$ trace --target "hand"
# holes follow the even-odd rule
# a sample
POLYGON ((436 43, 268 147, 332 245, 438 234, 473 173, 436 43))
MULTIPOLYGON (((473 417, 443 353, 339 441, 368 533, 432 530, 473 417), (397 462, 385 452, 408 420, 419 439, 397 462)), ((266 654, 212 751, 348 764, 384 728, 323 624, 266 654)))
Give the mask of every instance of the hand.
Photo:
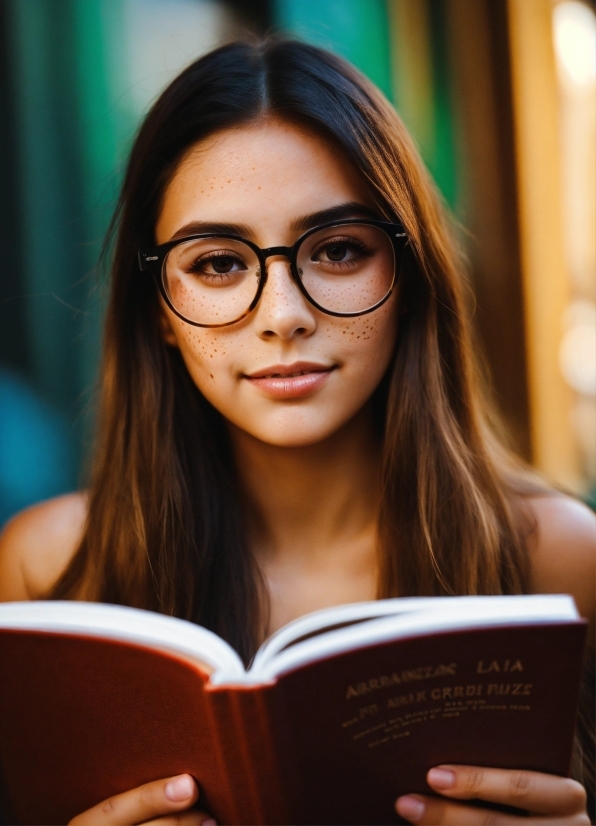
POLYGON ((396 802, 396 811, 411 823, 436 826, 512 826, 530 826, 534 824, 560 826, 567 824, 591 824, 586 811, 586 792, 579 783, 569 779, 530 771, 493 769, 452 765, 445 765, 429 770, 426 780, 433 790, 445 797, 457 800, 477 800, 512 806, 526 811, 531 819, 516 816, 423 795, 408 795, 400 797, 396 802))
POLYGON ((196 801, 199 795, 198 787, 190 775, 184 774, 177 776, 151 782, 130 791, 111 797, 72 819, 67 826, 129 826, 133 824, 143 824, 147 826, 203 826, 215 826, 215 821, 207 813, 189 809, 196 801))

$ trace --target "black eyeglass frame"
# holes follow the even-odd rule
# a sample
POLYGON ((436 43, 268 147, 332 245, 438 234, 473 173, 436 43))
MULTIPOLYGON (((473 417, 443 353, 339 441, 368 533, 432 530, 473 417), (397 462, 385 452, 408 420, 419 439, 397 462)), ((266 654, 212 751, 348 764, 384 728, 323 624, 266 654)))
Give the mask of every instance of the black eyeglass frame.
POLYGON ((173 240, 152 248, 139 249, 138 254, 139 269, 152 275, 163 298, 168 306, 180 319, 193 326, 205 328, 213 328, 230 326, 246 318, 257 306, 267 281, 268 273, 266 262, 270 256, 285 256, 290 264, 290 274, 302 294, 311 305, 327 315, 338 317, 355 317, 373 312, 385 303, 391 296, 398 278, 400 256, 409 239, 403 224, 367 219, 348 219, 327 223, 311 228, 297 238, 292 246, 276 246, 264 249, 239 235, 228 233, 211 233, 195 234, 173 240), (303 242, 313 234, 323 229, 353 225, 375 226, 385 232, 392 244, 395 256, 395 267, 391 284, 385 296, 366 310, 347 313, 327 310, 316 302, 307 291, 302 282, 297 264, 298 251, 303 242), (210 237, 241 241, 253 250, 259 262, 259 281, 255 295, 248 309, 240 316, 232 321, 215 324, 205 324, 188 319, 174 307, 163 282, 164 262, 171 249, 180 244, 193 240, 210 237))

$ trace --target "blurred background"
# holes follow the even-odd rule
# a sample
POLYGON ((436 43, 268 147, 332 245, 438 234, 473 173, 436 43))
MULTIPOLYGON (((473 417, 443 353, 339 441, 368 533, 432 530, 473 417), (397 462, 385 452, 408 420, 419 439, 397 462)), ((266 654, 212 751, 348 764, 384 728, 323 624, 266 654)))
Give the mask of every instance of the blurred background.
POLYGON ((186 65, 215 46, 248 32, 283 31, 343 54, 379 85, 403 117, 458 224, 469 261, 475 299, 475 322, 495 399, 518 451, 552 481, 596 504, 596 84, 594 4, 577 0, 58 0, 0 0, 0 524, 21 507, 84 484, 84 460, 89 444, 107 278, 96 265, 135 129, 158 93, 186 65))

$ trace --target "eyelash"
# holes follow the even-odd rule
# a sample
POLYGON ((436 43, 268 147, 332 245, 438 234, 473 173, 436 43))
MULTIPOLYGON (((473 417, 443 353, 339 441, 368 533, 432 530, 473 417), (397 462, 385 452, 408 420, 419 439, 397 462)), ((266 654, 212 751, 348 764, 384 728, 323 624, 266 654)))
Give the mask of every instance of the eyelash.
MULTIPOLYGON (((371 254, 371 252, 367 246, 357 239, 341 237, 327 239, 323 242, 311 253, 311 257, 319 255, 322 252, 329 246, 336 244, 343 244, 350 248, 356 248, 361 255, 365 256, 371 254)), ((349 262, 331 262, 338 265, 347 264, 349 262)))
MULTIPOLYGON (((186 270, 190 273, 200 273, 202 268, 207 264, 219 258, 230 258, 233 262, 244 266, 244 262, 234 251, 218 250, 206 254, 203 256, 194 260, 186 270)), ((230 275, 227 273, 210 273, 212 274, 202 273, 210 277, 230 275)))

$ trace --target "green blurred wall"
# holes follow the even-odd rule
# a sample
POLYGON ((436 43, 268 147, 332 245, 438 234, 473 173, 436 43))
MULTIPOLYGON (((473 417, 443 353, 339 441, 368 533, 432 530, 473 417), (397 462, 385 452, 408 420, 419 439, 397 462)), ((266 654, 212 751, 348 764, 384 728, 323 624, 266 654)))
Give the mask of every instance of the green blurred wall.
POLYGON ((0 324, 10 329, 13 316, 18 317, 18 328, 2 338, 0 364, 3 404, 0 413, 0 520, 9 515, 6 511, 78 486, 80 465, 93 416, 93 390, 97 366, 105 288, 97 265, 105 231, 115 203, 119 179, 119 145, 124 131, 119 110, 111 102, 110 78, 111 42, 115 42, 120 0, 108 0, 109 14, 104 0, 2 0, 2 40, 5 94, 5 139, 10 150, 10 175, 2 174, 0 198, 11 205, 12 230, 10 265, 12 272, 3 271, 0 324), (26 487, 27 473, 30 479, 29 494, 26 487))
POLYGON ((417 142, 423 158, 445 199, 452 208, 457 208, 459 197, 449 62, 447 51, 445 8, 445 0, 274 0, 275 28, 338 53, 353 63, 376 84, 394 104, 417 142))
POLYGON ((338 53, 353 63, 376 84, 380 87, 387 96, 391 97, 390 45, 386 0, 274 0, 275 25, 305 40, 338 53))

